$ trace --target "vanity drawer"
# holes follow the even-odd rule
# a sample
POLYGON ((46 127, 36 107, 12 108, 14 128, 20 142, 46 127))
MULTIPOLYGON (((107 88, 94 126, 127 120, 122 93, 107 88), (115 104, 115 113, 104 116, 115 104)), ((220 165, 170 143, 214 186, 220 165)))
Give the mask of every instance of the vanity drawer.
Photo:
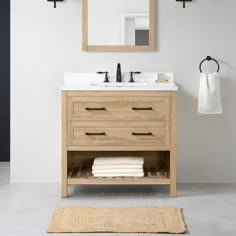
POLYGON ((159 96, 157 97, 98 97, 70 97, 68 100, 68 119, 75 121, 109 121, 132 120, 138 121, 141 120, 170 120, 170 96, 159 96))
POLYGON ((69 145, 84 146, 95 146, 118 145, 122 146, 137 145, 160 145, 158 146, 170 145, 169 130, 169 122, 162 121, 158 122, 96 122, 74 122, 72 121, 68 123, 68 135, 69 145))

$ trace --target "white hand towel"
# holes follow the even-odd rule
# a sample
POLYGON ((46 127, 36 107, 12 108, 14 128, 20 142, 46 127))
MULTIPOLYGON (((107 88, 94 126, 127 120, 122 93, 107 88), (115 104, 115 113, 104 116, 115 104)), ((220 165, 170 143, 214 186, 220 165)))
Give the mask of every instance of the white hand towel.
POLYGON ((199 90, 198 107, 198 111, 199 113, 208 114, 222 114, 221 94, 220 83, 220 79, 218 73, 214 73, 210 74, 203 73, 201 74, 199 90))
POLYGON ((115 157, 107 158, 99 157, 94 160, 94 165, 130 165, 134 164, 134 165, 138 164, 143 165, 144 163, 144 158, 134 157, 115 157))
POLYGON ((95 174, 94 177, 143 177, 144 175, 144 173, 135 174, 133 173, 122 173, 118 174, 95 174))
POLYGON ((114 169, 112 170, 119 169, 138 169, 143 168, 143 165, 141 164, 137 165, 94 165, 92 166, 92 170, 107 170, 114 169))
POLYGON ((92 173, 95 174, 118 174, 123 173, 121 174, 126 173, 133 173, 138 174, 143 173, 143 168, 139 168, 141 169, 118 169, 102 170, 93 170, 92 173))

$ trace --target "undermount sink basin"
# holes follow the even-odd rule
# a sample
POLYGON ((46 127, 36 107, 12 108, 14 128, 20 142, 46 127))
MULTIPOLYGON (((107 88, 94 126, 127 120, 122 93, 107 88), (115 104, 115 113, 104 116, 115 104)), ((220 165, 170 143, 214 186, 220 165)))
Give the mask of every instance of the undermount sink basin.
POLYGON ((91 83, 90 86, 105 87, 144 87, 148 86, 148 83, 91 83))

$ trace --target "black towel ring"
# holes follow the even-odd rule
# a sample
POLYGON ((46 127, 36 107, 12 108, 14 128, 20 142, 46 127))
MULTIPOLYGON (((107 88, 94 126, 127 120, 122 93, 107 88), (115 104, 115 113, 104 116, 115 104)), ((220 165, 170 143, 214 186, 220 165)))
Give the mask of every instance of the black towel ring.
POLYGON ((199 66, 199 69, 202 74, 202 70, 201 67, 203 63, 203 62, 207 61, 205 60, 209 61, 213 60, 215 63, 216 61, 216 63, 218 67, 217 72, 219 72, 220 68, 220 66, 218 62, 218 61, 213 58, 209 56, 208 56, 203 60, 202 60, 199 66))

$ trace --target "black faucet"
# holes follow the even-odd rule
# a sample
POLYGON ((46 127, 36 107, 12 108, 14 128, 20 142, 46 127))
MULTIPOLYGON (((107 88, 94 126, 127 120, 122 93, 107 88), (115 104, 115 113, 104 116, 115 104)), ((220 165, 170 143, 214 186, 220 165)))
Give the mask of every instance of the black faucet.
POLYGON ((118 83, 122 82, 122 77, 121 70, 121 66, 119 62, 117 65, 116 79, 116 82, 120 82, 118 83))

